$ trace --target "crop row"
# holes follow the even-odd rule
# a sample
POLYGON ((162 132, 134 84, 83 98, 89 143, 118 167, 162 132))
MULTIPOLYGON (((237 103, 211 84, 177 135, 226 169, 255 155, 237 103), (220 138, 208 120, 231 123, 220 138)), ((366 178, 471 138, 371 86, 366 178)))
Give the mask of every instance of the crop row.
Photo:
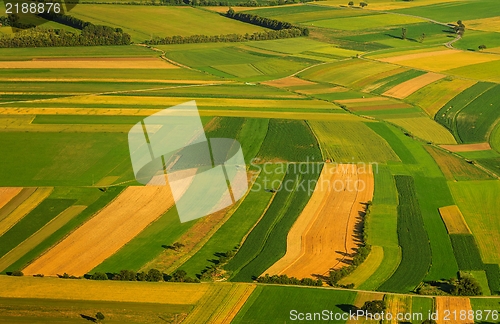
POLYGON ((399 266, 394 273, 384 284, 378 288, 382 291, 406 292, 412 289, 422 281, 427 273, 431 263, 431 250, 427 233, 425 229, 421 212, 418 203, 413 178, 410 176, 396 175, 395 180, 399 198, 398 213, 398 234, 399 244, 402 250, 402 258, 399 266))

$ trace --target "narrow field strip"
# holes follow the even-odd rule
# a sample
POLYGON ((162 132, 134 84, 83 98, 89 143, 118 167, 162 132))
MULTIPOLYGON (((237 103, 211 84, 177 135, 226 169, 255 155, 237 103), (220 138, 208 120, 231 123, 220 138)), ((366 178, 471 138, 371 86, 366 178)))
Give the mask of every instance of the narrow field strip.
POLYGON ((484 143, 470 144, 445 145, 440 145, 440 147, 452 152, 468 152, 475 151, 490 150, 491 148, 490 144, 487 142, 484 143))
MULTIPOLYGON (((17 187, 1 187, 0 190, 0 210, 16 196, 20 193, 23 188, 17 187)), ((1 216, 0 219, 1 221, 1 216)))
POLYGON ((152 222, 168 210, 174 203, 172 195, 168 187, 161 186, 157 187, 151 186, 144 187, 128 187, 118 197, 92 218, 23 270, 25 274, 41 274, 52 276, 66 272, 72 275, 80 276, 88 272, 114 253, 139 233, 152 222))
POLYGON ((354 272, 339 281, 339 284, 347 285, 348 284, 353 283, 355 288, 359 287, 361 285, 367 281, 377 270, 380 266, 384 260, 384 254, 383 247, 379 246, 371 246, 371 250, 370 253, 364 262, 356 268, 354 272))
POLYGON ((157 58, 131 59, 106 60, 101 58, 96 58, 93 60, 43 60, 21 61, 0 61, 0 69, 97 69, 178 69, 179 67, 157 58))
POLYGON ((231 321, 236 315, 256 287, 254 284, 223 284, 219 283, 218 285, 222 287, 217 294, 213 295, 213 290, 208 292, 207 295, 202 298, 202 302, 198 303, 193 310, 183 322, 188 324, 223 323, 230 323, 231 321))
POLYGON ((146 303, 152 303, 182 305, 184 304, 193 305, 197 303, 207 291, 215 288, 215 285, 207 284, 198 285, 194 284, 166 283, 130 282, 109 280, 105 281, 83 280, 62 280, 58 278, 47 278, 41 279, 27 276, 23 277, 14 277, 1 275, 0 278, 0 297, 15 298, 34 298, 51 299, 109 301, 136 302, 139 300, 146 303))
POLYGON ((34 234, 6 254, 0 258, 0 272, 4 270, 34 248, 76 216, 82 212, 88 206, 72 206, 65 210, 34 234))
POLYGON ((27 215, 52 193, 53 189, 51 186, 46 188, 39 188, 22 203, 12 212, 0 222, 0 237, 5 233, 18 222, 22 219, 27 215))
POLYGON ((15 196, 10 200, 1 208, 0 209, 0 224, 3 219, 4 219, 21 204, 38 189, 35 187, 26 187, 21 190, 20 193, 15 196))
POLYGON ((310 277, 314 274, 325 274, 332 268, 340 268, 345 266, 345 260, 351 259, 357 248, 359 240, 355 233, 355 227, 361 221, 360 216, 365 210, 364 203, 368 202, 373 197, 373 175, 371 169, 362 171, 354 165, 341 165, 337 167, 326 164, 314 192, 315 196, 306 207, 288 235, 287 240, 287 252, 283 258, 265 272, 271 274, 284 274, 299 278, 310 277), (356 182, 363 183, 363 190, 347 187, 340 191, 335 187, 340 183, 344 185, 356 182), (329 264, 324 260, 330 260, 329 264))
POLYGON ((472 234, 460 210, 457 205, 448 206, 439 208, 440 215, 445 223, 447 229, 449 234, 472 234))
POLYGON ((438 314, 437 324, 473 324, 474 320, 460 319, 460 312, 465 311, 467 315, 472 308, 469 298, 463 297, 442 297, 438 296, 436 299, 436 310, 438 314), (444 320, 446 315, 448 315, 448 320, 444 320), (452 313, 456 312, 456 319, 454 314, 452 313))
MULTIPOLYGON (((138 109, 132 108, 128 109, 88 108, 0 108, 0 115, 58 115, 70 115, 79 116, 83 115, 94 116, 149 116, 164 109, 138 109)), ((278 119, 283 119, 283 111, 245 110, 220 110, 200 109, 200 116, 240 117, 267 118, 278 119)), ((366 120, 352 114, 348 114, 337 108, 334 112, 323 113, 321 112, 294 112, 286 111, 286 115, 287 119, 313 120, 326 120, 365 121, 366 120)))
POLYGON ((287 77, 279 79, 263 82, 262 83, 262 84, 280 88, 285 88, 299 86, 305 86, 314 85, 317 83, 298 78, 293 76, 289 77, 287 77))
POLYGON ((430 72, 425 74, 401 83, 385 92, 382 94, 384 95, 392 97, 399 99, 403 99, 407 97, 425 86, 426 86, 445 77, 445 75, 430 72))

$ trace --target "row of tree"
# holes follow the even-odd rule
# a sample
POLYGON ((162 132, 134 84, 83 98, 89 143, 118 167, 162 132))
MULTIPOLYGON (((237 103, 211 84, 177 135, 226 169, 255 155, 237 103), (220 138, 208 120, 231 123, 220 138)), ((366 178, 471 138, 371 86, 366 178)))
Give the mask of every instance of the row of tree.
POLYGON ((0 36, 0 48, 40 47, 75 46, 90 46, 113 45, 129 45, 131 41, 130 35, 119 30, 107 26, 93 25, 89 25, 83 28, 80 34, 69 32, 62 29, 46 29, 38 27, 17 32, 11 36, 7 35, 0 36))
POLYGON ((162 38, 158 37, 144 41, 145 44, 152 45, 184 44, 189 43, 200 43, 223 42, 240 42, 258 40, 268 40, 275 39, 292 38, 302 36, 302 32, 299 30, 294 28, 292 29, 275 30, 260 32, 256 32, 252 34, 235 34, 215 35, 211 36, 205 35, 177 36, 170 36, 162 38))
POLYGON ((269 276, 269 273, 264 276, 259 277, 255 280, 260 283, 273 284, 291 285, 314 286, 323 286, 323 281, 320 279, 305 278, 299 279, 295 277, 289 277, 285 274, 279 276, 277 275, 269 276))
POLYGON ((294 25, 288 22, 262 17, 257 15, 244 13, 240 12, 236 12, 231 8, 226 12, 226 17, 266 28, 272 29, 277 31, 287 29, 295 29, 300 30, 302 36, 309 36, 309 28, 305 27, 294 25))
POLYGON ((130 281, 141 281, 158 282, 162 281, 169 282, 175 282, 196 283, 201 282, 196 278, 190 278, 184 270, 177 270, 171 275, 166 274, 157 269, 151 269, 147 272, 143 272, 145 271, 138 272, 131 270, 122 270, 118 273, 110 273, 96 272, 86 278, 93 280, 107 280, 130 281))

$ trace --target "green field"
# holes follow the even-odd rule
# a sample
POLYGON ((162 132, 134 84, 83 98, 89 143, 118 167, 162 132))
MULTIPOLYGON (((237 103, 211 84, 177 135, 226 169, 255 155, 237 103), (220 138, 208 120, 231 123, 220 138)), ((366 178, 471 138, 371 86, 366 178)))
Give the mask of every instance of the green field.
POLYGON ((387 143, 374 132, 365 124, 360 122, 346 122, 342 123, 336 122, 310 121, 310 125, 318 138, 325 157, 337 162, 380 162, 395 161, 399 160, 387 143))
POLYGON ((190 7, 150 7, 146 6, 142 7, 111 5, 98 5, 84 6, 76 6, 71 12, 72 16, 97 24, 119 27, 132 36, 132 40, 138 42, 142 42, 153 37, 162 37, 178 35, 185 36, 201 34, 206 35, 232 34, 237 29, 240 34, 251 33, 262 30, 262 28, 225 18, 215 13, 190 7), (211 22, 208 26, 203 22, 208 20, 211 22), (148 18, 154 16, 154 21, 148 18), (147 24, 142 23, 147 20, 147 24))
POLYGON ((90 186, 107 176, 119 176, 121 181, 129 181, 130 184, 135 183, 133 175, 129 160, 127 134, 111 133, 32 133, 6 132, 0 138, 0 145, 5 149, 3 157, 6 162, 1 164, 0 171, 3 175, 0 181, 0 185, 7 186, 79 185, 90 186))
POLYGON ((450 236, 453 247, 453 250, 460 270, 483 270, 483 263, 480 255, 479 250, 475 242, 473 235, 459 235, 455 234, 450 236))
MULTIPOLYGON (((234 323, 266 323, 271 319, 275 322, 286 322, 290 320, 290 311, 295 310, 299 312, 320 313, 324 310, 332 311, 334 314, 346 312, 345 307, 353 304, 356 296, 355 292, 349 291, 292 287, 258 286, 245 305, 240 311, 235 319, 234 323), (281 303, 286 299, 286 304, 281 303)), ((335 321, 335 323, 345 323, 342 321, 335 321)))
POLYGON ((413 179, 408 176, 394 176, 399 197, 398 212, 398 219, 397 223, 399 244, 402 249, 402 259, 397 269, 391 277, 382 285, 377 289, 382 291, 405 292, 413 290, 424 278, 431 264, 431 248, 418 202, 413 179))
POLYGON ((288 161, 292 162, 303 161, 318 162, 322 160, 322 156, 317 141, 307 123, 303 121, 289 120, 284 120, 270 119, 267 134, 257 156, 261 161, 288 161))

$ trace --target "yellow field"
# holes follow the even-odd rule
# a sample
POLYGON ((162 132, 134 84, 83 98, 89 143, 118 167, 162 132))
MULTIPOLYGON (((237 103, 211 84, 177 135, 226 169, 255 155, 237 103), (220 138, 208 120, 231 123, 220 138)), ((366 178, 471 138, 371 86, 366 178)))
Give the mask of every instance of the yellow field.
POLYGON ((152 282, 132 282, 108 280, 104 281, 84 280, 65 280, 57 278, 37 278, 28 276, 22 277, 14 277, 2 275, 0 278, 0 297, 15 298, 35 298, 52 299, 110 301, 158 303, 163 304, 184 304, 193 305, 199 302, 202 297, 210 290, 217 286, 212 284, 194 284, 172 283, 164 282, 160 283, 152 282))
POLYGON ((22 188, 16 187, 1 187, 0 190, 0 209, 4 206, 13 198, 18 194, 21 192, 22 188))
MULTIPOLYGON (((412 309, 412 297, 407 295, 386 295, 384 299, 386 301, 387 309, 387 313, 393 314, 394 318, 390 321, 386 320, 381 322, 383 324, 397 324, 402 323, 396 320, 397 314, 404 314, 411 313, 412 309)), ((424 314, 424 318, 425 316, 428 314, 424 314)))
POLYGON ((72 206, 65 210, 39 230, 6 254, 0 259, 0 271, 4 271, 9 266, 15 262, 38 245, 72 219, 82 212, 88 206, 72 206))
POLYGON ((467 52, 456 50, 448 50, 441 53, 432 52, 424 57, 417 58, 399 57, 384 60, 388 62, 396 62, 402 65, 436 72, 440 72, 452 69, 485 62, 500 60, 498 55, 483 53, 467 52))
POLYGON ((346 277, 342 278, 339 282, 339 284, 347 285, 348 284, 353 283, 355 288, 359 287, 362 284, 371 277, 382 263, 384 256, 383 248, 379 246, 372 246, 370 253, 364 262, 359 266, 350 274, 346 277))
POLYGON ((341 164, 337 166, 326 164, 323 169, 311 199, 302 213, 292 227, 287 237, 287 250, 285 256, 279 260, 263 273, 286 275, 299 278, 311 277, 315 274, 327 274, 331 268, 340 268, 346 265, 351 259, 359 243, 355 230, 356 226, 360 220, 360 216, 364 211, 364 204, 373 198, 373 175, 370 168, 366 170, 358 169, 356 165, 341 164), (357 191, 355 187, 348 188, 345 184, 358 182, 363 184, 357 191))
POLYGON ((452 134, 444 127, 433 120, 427 117, 416 117, 412 118, 407 118, 387 119, 387 121, 391 122, 405 129, 412 134, 425 140, 431 142, 439 144, 455 144, 456 141, 452 134))
POLYGON ((469 312, 468 311, 472 310, 469 298, 461 297, 436 297, 436 310, 438 313, 438 317, 437 324, 472 324, 475 322, 472 320, 460 320, 459 316, 461 311, 469 312), (449 316, 449 320, 445 320, 444 317, 448 314, 444 312, 447 311, 452 312, 449 316), (456 310, 457 317, 456 320, 453 314, 456 310))
POLYGON ((218 283, 215 287, 207 292, 193 310, 182 323, 190 324, 221 323, 230 323, 244 303, 256 287, 254 284, 243 284, 218 283))
POLYGON ((465 20, 464 23, 467 27, 469 29, 473 29, 485 31, 498 32, 500 29, 500 16, 496 16, 496 17, 487 18, 483 18, 474 20, 465 20))
POLYGON ((422 88, 423 87, 441 79, 445 77, 445 75, 430 72, 425 74, 404 82, 390 89, 383 94, 384 95, 392 97, 399 99, 403 99, 422 88))
MULTIPOLYGON (((385 61, 384 59, 390 59, 403 56, 415 54, 437 52, 444 52, 447 50, 444 50, 442 46, 438 46, 440 47, 427 47, 409 50, 402 50, 396 51, 392 50, 386 53, 380 53, 374 52, 374 54, 367 53, 369 54, 365 55, 370 58, 385 61)), ((413 57, 408 57, 411 58, 413 57)))
POLYGON ((441 107, 442 107, 453 98, 461 92, 475 84, 475 81, 462 79, 453 79, 451 80, 445 79, 430 85, 422 88, 407 98, 411 102, 417 105, 429 114, 429 116, 434 117, 441 107))
POLYGON ((472 234, 459 208, 455 205, 448 206, 439 208, 439 212, 442 218, 445 223, 447 230, 449 234, 472 234))
POLYGON ((35 116, 30 116, 18 115, 20 116, 12 117, 0 118, 0 132, 51 132, 55 133, 76 132, 89 132, 106 133, 111 132, 124 133, 128 133, 130 129, 130 125, 117 125, 109 124, 111 125, 77 124, 72 125, 64 124, 31 124, 35 116))
POLYGON ((84 275, 117 251, 150 224, 169 209, 174 203, 172 195, 168 186, 146 186, 144 187, 128 187, 114 200, 92 218, 24 269, 24 274, 42 274, 50 276, 66 273, 78 276, 84 275))
POLYGON ((6 232, 19 221, 27 215, 52 193, 53 189, 51 186, 46 188, 39 188, 4 219, 0 221, 0 236, 6 232))
POLYGON ((150 58, 128 59, 117 58, 113 59, 97 58, 91 58, 87 59, 41 59, 29 61, 0 61, 0 69, 170 69, 179 68, 179 67, 158 58, 150 58))
POLYGON ((445 55, 449 55, 453 53, 453 50, 449 49, 435 48, 429 49, 422 49, 411 51, 402 52, 398 52, 376 55, 372 57, 378 59, 382 61, 392 63, 397 63, 403 61, 415 60, 420 59, 445 55))

